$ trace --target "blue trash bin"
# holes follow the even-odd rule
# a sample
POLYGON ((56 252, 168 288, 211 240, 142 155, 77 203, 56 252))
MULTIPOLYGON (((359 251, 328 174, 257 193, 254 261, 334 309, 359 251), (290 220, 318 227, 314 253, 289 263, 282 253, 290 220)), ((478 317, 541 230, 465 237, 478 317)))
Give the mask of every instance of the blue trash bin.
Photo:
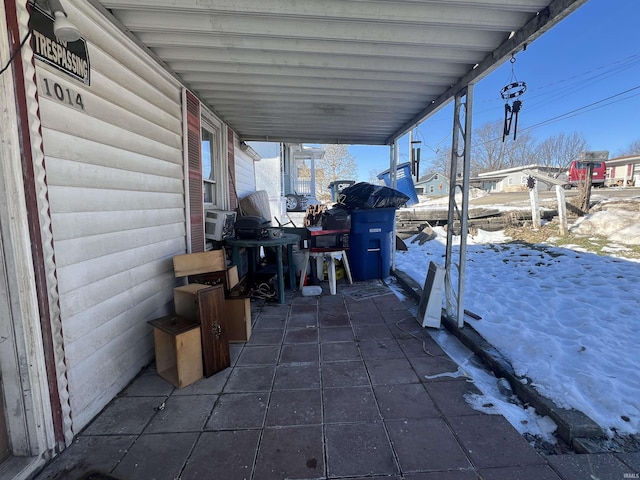
POLYGON ((349 238, 349 249, 347 253, 352 275, 355 280, 383 279, 390 275, 391 253, 393 230, 395 219, 395 208, 375 208, 373 209, 363 209, 351 210, 351 232, 349 238))
POLYGON ((332 182, 328 185, 329 191, 330 189, 331 197, 333 202, 337 202, 338 194, 344 189, 356 183, 355 181, 351 180, 337 180, 332 182))
MULTIPOLYGON (((406 204, 408 206, 419 203, 419 202, 411 173, 410 161, 396 166, 396 189, 409 197, 409 199, 406 204)), ((390 173, 390 169, 389 169, 377 175, 377 179, 384 180, 386 187, 391 187, 390 173)))

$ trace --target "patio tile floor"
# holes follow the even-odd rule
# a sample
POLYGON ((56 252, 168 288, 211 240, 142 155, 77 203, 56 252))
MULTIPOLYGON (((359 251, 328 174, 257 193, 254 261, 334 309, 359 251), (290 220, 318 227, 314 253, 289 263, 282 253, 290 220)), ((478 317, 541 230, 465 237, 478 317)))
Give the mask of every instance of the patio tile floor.
POLYGON ((502 479, 571 480, 595 475, 602 479, 638 473, 637 456, 541 455, 501 416, 485 415, 470 408, 463 396, 477 389, 463 378, 438 375, 455 372, 457 366, 415 321, 413 305, 404 303, 393 293, 359 301, 340 294, 330 296, 326 283, 321 297, 301 297, 298 292, 288 293, 286 306, 253 301, 253 335, 247 344, 231 344, 232 367, 179 390, 158 376, 151 364, 78 435, 73 444, 54 459, 34 480, 77 480, 93 469, 127 480, 179 480, 216 479, 277 480, 286 479, 484 480, 502 479))

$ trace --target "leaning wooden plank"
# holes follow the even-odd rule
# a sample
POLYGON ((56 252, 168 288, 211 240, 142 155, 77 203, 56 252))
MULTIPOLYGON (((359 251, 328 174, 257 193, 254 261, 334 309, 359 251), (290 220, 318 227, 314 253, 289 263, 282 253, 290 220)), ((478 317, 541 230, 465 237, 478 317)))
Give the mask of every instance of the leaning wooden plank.
POLYGON ((174 271, 175 277, 181 277, 203 273, 215 272, 220 271, 224 271, 226 266, 224 250, 213 250, 211 251, 173 256, 174 271))

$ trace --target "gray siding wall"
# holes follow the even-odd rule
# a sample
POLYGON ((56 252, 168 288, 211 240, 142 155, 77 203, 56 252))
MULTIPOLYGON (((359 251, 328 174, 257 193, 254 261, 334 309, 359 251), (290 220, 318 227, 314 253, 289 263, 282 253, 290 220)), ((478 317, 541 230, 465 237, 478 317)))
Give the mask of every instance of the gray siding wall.
POLYGON ((54 242, 64 344, 73 430, 78 433, 153 357, 152 330, 147 321, 169 313, 175 281, 171 257, 186 252, 182 136, 181 87, 132 42, 102 19, 86 2, 68 8, 73 12, 73 19, 88 42, 91 70, 91 85, 87 86, 40 62, 36 64, 52 230, 54 242), (81 111, 42 93, 44 78, 82 95, 85 110, 81 111))

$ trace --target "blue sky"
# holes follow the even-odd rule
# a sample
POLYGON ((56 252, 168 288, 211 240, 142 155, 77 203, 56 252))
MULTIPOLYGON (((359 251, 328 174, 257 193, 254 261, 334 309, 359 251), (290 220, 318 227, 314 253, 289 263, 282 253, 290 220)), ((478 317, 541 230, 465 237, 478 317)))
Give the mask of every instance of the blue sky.
MULTIPOLYGON (((521 97, 523 104, 519 119, 518 130, 528 129, 533 137, 540 141, 554 134, 578 132, 585 137, 591 150, 609 150, 612 157, 640 138, 640 40, 637 35, 640 22, 640 0, 591 0, 528 46, 526 51, 518 53, 513 66, 516 80, 527 82, 527 92, 521 97)), ((500 89, 512 81, 512 63, 506 63, 476 84, 474 89, 473 130, 488 122, 503 121, 504 103, 500 96, 500 89)), ((448 105, 418 128, 416 139, 423 142, 421 149, 422 165, 435 155, 434 150, 451 147, 452 105, 448 105)), ((389 168, 389 146, 350 146, 350 152, 355 156, 358 167, 358 180, 368 181, 372 170, 380 172, 389 168)), ((400 163, 408 160, 409 141, 407 135, 400 142, 400 163)))

